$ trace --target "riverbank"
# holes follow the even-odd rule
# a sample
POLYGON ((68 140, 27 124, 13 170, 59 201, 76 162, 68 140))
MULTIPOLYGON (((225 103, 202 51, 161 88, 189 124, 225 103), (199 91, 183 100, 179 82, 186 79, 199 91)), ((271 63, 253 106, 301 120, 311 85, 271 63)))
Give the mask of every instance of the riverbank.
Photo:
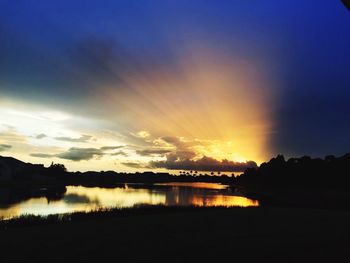
POLYGON ((191 262, 228 260, 233 262, 237 260, 268 262, 322 262, 340 260, 349 254, 348 248, 350 243, 350 212, 337 210, 302 209, 298 208, 210 208, 154 207, 150 208, 129 209, 109 211, 101 211, 94 214, 77 214, 60 221, 56 220, 43 222, 20 227, 12 227, 0 230, 0 244, 2 257, 14 260, 48 260, 52 262, 57 262, 67 260, 95 260, 100 262, 117 261, 129 262, 144 261, 191 262))

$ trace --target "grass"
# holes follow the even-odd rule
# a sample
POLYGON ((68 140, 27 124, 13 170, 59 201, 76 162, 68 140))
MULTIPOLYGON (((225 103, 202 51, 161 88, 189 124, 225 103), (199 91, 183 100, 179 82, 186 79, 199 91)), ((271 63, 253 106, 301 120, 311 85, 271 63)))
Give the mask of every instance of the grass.
POLYGON ((100 262, 152 262, 156 261, 169 262, 219 262, 223 261, 264 262, 337 262, 349 256, 350 234, 350 211, 292 208, 260 207, 256 208, 188 207, 141 206, 135 209, 116 209, 95 211, 91 213, 78 213, 40 217, 26 216, 1 222, 0 237, 0 251, 2 258, 10 258, 11 262, 19 260, 39 261, 44 260, 55 262, 85 260, 100 262))
POLYGON ((28 214, 8 219, 0 219, 0 229, 17 228, 39 225, 55 224, 59 224, 73 222, 77 222, 95 219, 96 220, 111 218, 130 216, 135 216, 151 214, 173 213, 190 211, 209 210, 225 209, 228 207, 220 206, 207 207, 199 206, 176 206, 154 205, 141 204, 133 207, 117 208, 99 208, 95 210, 69 213, 57 214, 52 214, 45 216, 28 214))

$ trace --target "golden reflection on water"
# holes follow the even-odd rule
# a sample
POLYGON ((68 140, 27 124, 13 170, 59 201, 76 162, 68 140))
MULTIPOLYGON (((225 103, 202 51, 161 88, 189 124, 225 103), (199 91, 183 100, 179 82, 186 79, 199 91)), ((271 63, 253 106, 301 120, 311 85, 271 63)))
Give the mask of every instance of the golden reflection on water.
POLYGON ((163 204, 165 203, 165 196, 159 193, 154 192, 148 189, 135 189, 127 187, 125 188, 100 188, 96 187, 92 188, 88 188, 80 186, 70 186, 72 187, 67 187, 66 198, 70 196, 77 196, 86 197, 87 200, 89 200, 89 205, 93 204, 97 207, 131 207, 136 204, 148 204, 152 205, 163 204))
POLYGON ((20 213, 17 206, 13 206, 15 207, 4 208, 0 208, 0 219, 5 219, 13 217, 18 216, 20 213))
POLYGON ((232 207, 236 206, 240 207, 259 206, 259 202, 256 200, 252 200, 244 197, 238 196, 233 196, 217 195, 219 196, 214 196, 210 198, 194 198, 192 204, 198 206, 221 206, 232 207))
POLYGON ((159 185, 173 186, 186 187, 199 188, 206 189, 215 189, 220 190, 227 189, 228 187, 228 185, 226 185, 215 183, 194 182, 193 182, 172 182, 168 183, 159 183, 155 185, 159 185))
POLYGON ((241 207, 254 206, 260 206, 258 201, 239 196, 233 196, 227 188, 228 186, 219 184, 209 183, 167 183, 165 184, 158 184, 154 186, 134 185, 127 185, 123 188, 99 188, 97 187, 89 188, 81 186, 68 186, 67 191, 62 200, 49 201, 45 198, 34 198, 6 207, 0 208, 0 218, 9 218, 27 214, 42 215, 65 213, 70 213, 80 211, 89 211, 104 208, 119 207, 117 208, 132 207, 139 204, 157 205, 159 204, 169 206, 177 205, 184 206, 194 205, 197 206, 221 206, 230 207, 237 206, 241 207))

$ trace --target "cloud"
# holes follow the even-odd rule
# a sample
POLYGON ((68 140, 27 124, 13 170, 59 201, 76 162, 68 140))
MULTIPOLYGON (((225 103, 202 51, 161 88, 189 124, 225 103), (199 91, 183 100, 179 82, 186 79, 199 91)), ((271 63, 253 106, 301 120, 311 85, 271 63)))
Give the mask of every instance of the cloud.
POLYGON ((175 158, 172 154, 171 156, 167 156, 167 160, 163 161, 152 161, 148 164, 150 168, 163 168, 171 170, 188 170, 207 171, 211 171, 234 172, 242 172, 249 168, 253 167, 257 167, 257 165, 254 161, 240 162, 235 162, 224 159, 224 160, 219 161, 213 158, 204 156, 200 159, 196 160, 175 158))
POLYGON ((123 162, 122 164, 125 166, 132 168, 146 168, 144 164, 135 162, 123 162))
POLYGON ((104 146, 100 148, 102 151, 113 150, 119 149, 125 147, 123 146, 104 146))
POLYGON ((256 163, 252 161, 244 162, 236 162, 225 159, 221 161, 211 157, 208 157, 203 153, 199 151, 200 147, 205 147, 210 146, 213 142, 194 139, 195 140, 187 140, 183 137, 165 136, 152 140, 153 147, 148 147, 135 150, 138 155, 150 157, 160 155, 165 155, 166 160, 152 160, 145 164, 136 162, 122 163, 127 166, 134 168, 149 168, 153 169, 158 168, 162 168, 170 170, 187 170, 210 171, 235 172, 242 172, 248 168, 253 167, 257 167, 256 163))
POLYGON ((148 148, 150 149, 138 150, 136 152, 137 154, 143 156, 144 156, 161 155, 166 154, 171 152, 172 150, 167 149, 155 148, 148 148))
POLYGON ((128 156, 127 153, 126 153, 122 151, 119 151, 111 154, 112 156, 116 156, 120 155, 126 157, 128 156))
MULTIPOLYGON (((105 147, 97 148, 81 148, 73 147, 64 152, 56 154, 38 153, 32 153, 29 155, 33 157, 44 158, 59 158, 74 161, 90 160, 97 156, 98 157, 102 156, 110 153, 105 153, 105 151, 109 150, 118 149, 124 146, 103 146, 105 147)), ((114 153, 110 154, 112 155, 121 155, 126 156, 128 155, 124 152, 121 151, 114 153)))
POLYGON ((12 148, 12 146, 7 144, 0 144, 0 153, 2 151, 6 151, 12 148))
POLYGON ((1 132, 0 133, 0 137, 1 139, 9 142, 18 143, 23 143, 27 142, 27 137, 18 133, 13 129, 8 129, 7 131, 1 132))
POLYGON ((82 135, 82 136, 78 138, 64 137, 55 137, 55 139, 61 141, 74 142, 78 142, 85 143, 89 141, 92 137, 93 136, 87 135, 82 135))
POLYGON ((131 132, 125 133, 125 136, 128 140, 129 144, 135 144, 139 146, 140 147, 144 146, 145 147, 149 147, 153 146, 153 140, 154 140, 150 133, 147 131, 140 131, 136 133, 131 132))
POLYGON ((31 153, 30 156, 40 158, 49 158, 56 157, 56 155, 41 153, 31 153))
POLYGON ((179 150, 170 153, 166 155, 168 161, 174 162, 176 161, 180 161, 189 160, 195 158, 197 156, 196 152, 189 150, 179 150))
POLYGON ((56 155, 56 157, 73 161, 89 160, 94 158, 96 156, 101 156, 104 154, 102 150, 94 148, 78 148, 75 147, 71 148, 67 151, 56 155))
POLYGON ((133 136, 139 138, 145 139, 150 137, 150 133, 147 131, 140 131, 135 134, 136 133, 129 133, 133 136))
POLYGON ((186 140, 185 138, 172 136, 164 136, 152 141, 154 146, 152 147, 136 150, 137 154, 142 156, 165 155, 166 160, 152 160, 145 165, 141 165, 138 163, 128 163, 128 167, 135 166, 139 168, 164 168, 170 170, 187 170, 210 171, 235 172, 242 172, 251 167, 257 167, 256 163, 252 161, 240 162, 231 161, 226 159, 222 160, 218 160, 214 158, 206 156, 206 154, 201 151, 201 147, 206 147, 211 146, 214 142, 194 139, 195 140, 186 140))
POLYGON ((41 139, 47 137, 47 135, 42 133, 38 135, 34 138, 38 139, 41 139))
MULTIPOLYGON (((235 172, 242 172, 251 167, 257 167, 257 165, 254 161, 240 162, 231 161, 226 159, 220 160, 207 156, 202 150, 203 147, 208 148, 216 142, 195 139, 193 140, 187 140, 181 137, 165 136, 154 141, 159 145, 165 146, 157 149, 162 149, 158 152, 165 154, 166 160, 153 160, 148 163, 148 168, 163 168, 171 170, 187 170, 210 171, 235 172), (174 149, 169 149, 170 146, 174 149), (163 141, 166 144, 162 144, 163 141)), ((135 151, 141 155, 152 155, 153 151, 146 149, 135 151)))
POLYGON ((64 152, 57 154, 36 153, 32 153, 29 155, 33 157, 44 158, 55 158, 55 157, 68 160, 74 161, 89 160, 95 157, 96 156, 101 156, 105 153, 99 149, 95 148, 77 148, 73 147, 64 152))
POLYGON ((182 138, 168 136, 166 137, 162 137, 161 139, 167 143, 172 145, 178 148, 186 148, 190 146, 186 144, 187 143, 180 139, 182 138))

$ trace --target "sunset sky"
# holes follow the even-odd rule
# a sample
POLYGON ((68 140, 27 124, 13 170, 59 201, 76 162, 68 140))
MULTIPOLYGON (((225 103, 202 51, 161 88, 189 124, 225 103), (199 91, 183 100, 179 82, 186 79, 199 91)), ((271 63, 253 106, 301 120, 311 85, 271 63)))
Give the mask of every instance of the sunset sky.
POLYGON ((14 157, 27 162, 49 164, 53 161, 64 164, 70 170, 162 171, 198 168, 203 170, 242 171, 248 167, 268 160, 280 152, 288 157, 307 155, 319 157, 330 154, 340 155, 350 151, 350 14, 339 1, 271 0, 264 1, 224 0, 129 0, 122 1, 62 0, 0 0, 0 155, 14 157))

